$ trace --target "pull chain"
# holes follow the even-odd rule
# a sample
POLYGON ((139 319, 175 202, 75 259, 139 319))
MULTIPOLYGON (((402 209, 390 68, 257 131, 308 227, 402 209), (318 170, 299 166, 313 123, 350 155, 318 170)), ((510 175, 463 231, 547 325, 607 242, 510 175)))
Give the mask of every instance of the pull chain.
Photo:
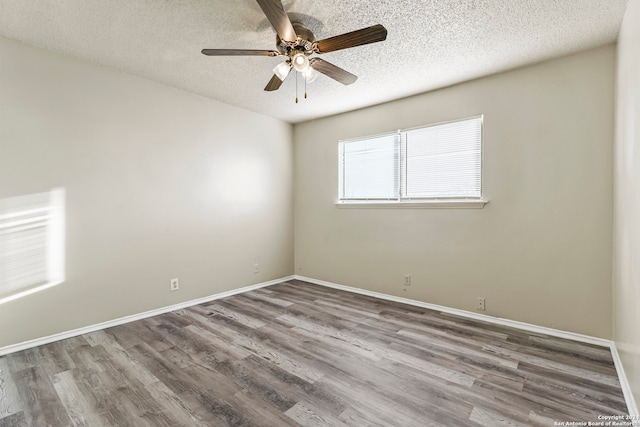
POLYGON ((295 102, 298 103, 298 74, 299 73, 295 72, 296 76, 296 95, 295 102))
POLYGON ((304 98, 307 99, 307 80, 305 77, 304 82, 304 98))

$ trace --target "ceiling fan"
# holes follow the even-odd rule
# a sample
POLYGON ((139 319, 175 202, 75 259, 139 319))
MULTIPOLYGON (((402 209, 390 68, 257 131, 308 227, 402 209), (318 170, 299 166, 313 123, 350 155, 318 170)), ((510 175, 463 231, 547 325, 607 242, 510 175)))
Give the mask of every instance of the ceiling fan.
POLYGON ((281 0, 256 0, 276 32, 276 50, 222 49, 203 49, 202 54, 210 56, 267 56, 271 57, 280 56, 286 57, 285 61, 277 65, 273 70, 274 74, 264 89, 266 91, 274 91, 278 89, 293 69, 302 75, 306 83, 311 83, 317 76, 319 72, 345 85, 353 84, 358 77, 341 68, 317 57, 309 58, 311 54, 321 54, 386 40, 387 32, 385 27, 379 24, 340 35, 316 41, 313 33, 298 22, 292 22, 285 11, 281 0))

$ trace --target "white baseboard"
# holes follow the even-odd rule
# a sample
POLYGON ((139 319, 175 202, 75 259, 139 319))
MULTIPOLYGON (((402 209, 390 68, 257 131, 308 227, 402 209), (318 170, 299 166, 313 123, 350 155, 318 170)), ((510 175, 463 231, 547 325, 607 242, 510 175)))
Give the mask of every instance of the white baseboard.
POLYGON ((544 327, 532 324, 492 316, 438 305, 396 296, 343 285, 297 275, 293 278, 300 280, 324 286, 373 297, 420 307, 443 312, 495 324, 511 327, 530 332, 541 333, 548 335, 601 346, 610 347, 612 341, 604 339, 556 329, 544 327))
POLYGON ((624 367, 619 356, 615 342, 611 341, 611 349, 612 355, 621 386, 625 399, 629 413, 633 417, 635 417, 635 422, 634 426, 640 426, 640 413, 637 405, 634 399, 632 391, 625 372, 624 367))
POLYGON ((68 331, 11 345, 0 348, 0 356, 1 356, 46 344, 100 330, 161 314, 223 298, 237 294, 246 292, 290 280, 295 276, 288 276, 282 278, 247 286, 176 304, 151 310, 136 314, 68 331))
POLYGON ((332 288, 382 299, 406 304, 457 315, 464 317, 510 327, 530 332, 539 333, 580 342, 606 347, 610 349, 630 416, 638 416, 638 409, 616 347, 613 341, 595 337, 541 326, 472 312, 424 302, 363 289, 338 284, 302 276, 295 275, 294 279, 332 288))

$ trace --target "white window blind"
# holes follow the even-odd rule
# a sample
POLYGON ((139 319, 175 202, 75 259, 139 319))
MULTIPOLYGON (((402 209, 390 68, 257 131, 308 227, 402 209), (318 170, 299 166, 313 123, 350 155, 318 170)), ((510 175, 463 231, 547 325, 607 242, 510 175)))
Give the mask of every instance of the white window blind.
POLYGON ((0 200, 0 303, 13 299, 62 282, 64 278, 64 190, 58 189, 49 192, 9 198, 0 200))
POLYGON ((403 131, 403 165, 405 169, 404 177, 405 183, 402 196, 408 198, 481 198, 482 121, 480 117, 443 124, 403 131))
POLYGON ((399 143, 398 135, 394 133, 340 143, 340 174, 341 198, 352 200, 390 200, 397 199, 399 180, 399 153, 398 149, 399 143))
POLYGON ((482 116, 462 120, 399 131, 392 133, 350 140, 339 141, 339 202, 347 202, 385 201, 406 202, 425 200, 482 199, 482 116))

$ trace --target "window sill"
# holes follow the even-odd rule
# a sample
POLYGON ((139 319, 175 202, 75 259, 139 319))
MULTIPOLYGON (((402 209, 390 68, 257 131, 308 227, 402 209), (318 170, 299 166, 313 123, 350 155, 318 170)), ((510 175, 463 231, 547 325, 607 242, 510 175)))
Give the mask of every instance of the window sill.
POLYGON ((336 202, 335 206, 339 208, 356 209, 383 208, 410 208, 451 209, 482 209, 490 201, 483 199, 479 200, 434 200, 424 201, 402 202, 390 201, 392 202, 380 202, 382 201, 370 202, 365 201, 359 202, 336 202))

